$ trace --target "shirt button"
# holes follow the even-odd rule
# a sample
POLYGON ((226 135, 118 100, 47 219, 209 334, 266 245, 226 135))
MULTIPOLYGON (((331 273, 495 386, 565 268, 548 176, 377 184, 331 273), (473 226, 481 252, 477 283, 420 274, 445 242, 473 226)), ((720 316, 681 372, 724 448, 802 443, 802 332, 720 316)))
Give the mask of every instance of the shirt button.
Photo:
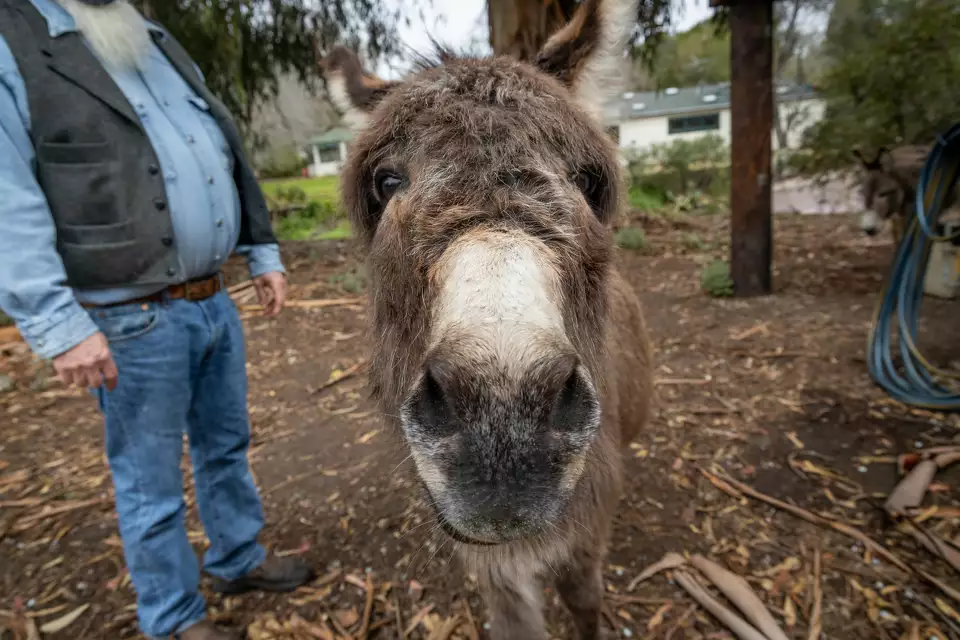
POLYGON ((195 143, 195 139, 194 136, 190 135, 188 135, 187 140, 187 142, 191 144, 195 143))
POLYGON ((148 168, 148 171, 150 175, 156 175, 159 173, 160 169, 158 165, 154 164, 150 164, 148 168))
POLYGON ((224 220, 221 218, 216 220, 216 226, 219 227, 223 227, 224 223, 224 220))
POLYGON ((221 255, 220 254, 216 254, 218 255, 215 255, 215 260, 219 261, 221 259, 221 255))
POLYGON ((212 185, 215 181, 213 177, 211 176, 210 175, 207 179, 208 184, 212 185))
POLYGON ((175 172, 171 171, 168 171, 165 176, 168 181, 172 181, 176 179, 177 175, 175 172))
POLYGON ((155 208, 159 211, 163 211, 165 210, 167 206, 165 202, 161 199, 157 198, 159 199, 154 200, 154 202, 155 208))
POLYGON ((170 104, 169 100, 165 99, 163 102, 163 104, 165 107, 169 107, 170 105, 170 104))
POLYGON ((176 271, 173 267, 169 267, 166 272, 168 276, 172 277, 176 275, 176 271))
POLYGON ((172 246, 173 242, 173 238, 169 236, 166 236, 161 239, 163 245, 168 247, 172 246))

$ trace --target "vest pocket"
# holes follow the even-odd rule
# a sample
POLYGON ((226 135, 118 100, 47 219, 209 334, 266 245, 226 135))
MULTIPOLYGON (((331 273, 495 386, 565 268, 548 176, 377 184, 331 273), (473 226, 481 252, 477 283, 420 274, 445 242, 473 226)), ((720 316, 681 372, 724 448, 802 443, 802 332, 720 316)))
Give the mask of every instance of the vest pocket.
MULTIPOLYGON (((120 177, 121 170, 117 155, 108 143, 41 143, 38 147, 37 160, 39 180, 57 224, 58 228, 81 227, 114 226, 126 222, 121 216, 122 188, 120 177)), ((95 233, 86 235, 93 241, 95 233)), ((111 235, 117 241, 115 230, 111 235)))

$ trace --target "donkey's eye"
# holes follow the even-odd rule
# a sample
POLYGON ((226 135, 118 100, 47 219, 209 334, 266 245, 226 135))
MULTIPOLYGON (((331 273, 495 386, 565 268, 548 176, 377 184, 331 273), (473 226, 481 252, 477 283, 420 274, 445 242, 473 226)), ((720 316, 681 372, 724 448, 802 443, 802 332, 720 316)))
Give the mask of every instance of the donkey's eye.
POLYGON ((578 189, 586 196, 592 193, 596 184, 596 180, 594 176, 585 171, 580 171, 575 176, 574 181, 578 189))
POLYGON ((374 179, 374 183, 377 197, 381 204, 386 204, 398 190, 402 183, 402 177, 391 170, 381 169, 376 172, 374 179))
POLYGON ((604 198, 604 183, 601 170, 588 168, 579 170, 572 176, 572 180, 594 213, 599 216, 603 216, 604 198))

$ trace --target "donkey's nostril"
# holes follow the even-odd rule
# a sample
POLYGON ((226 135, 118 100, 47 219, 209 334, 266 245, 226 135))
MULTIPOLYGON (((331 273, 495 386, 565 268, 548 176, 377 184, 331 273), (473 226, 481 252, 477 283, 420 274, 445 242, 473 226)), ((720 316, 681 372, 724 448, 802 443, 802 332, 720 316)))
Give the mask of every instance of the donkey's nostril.
POLYGON ((556 396, 550 419, 550 426, 554 431, 571 432, 593 431, 598 427, 599 401, 596 393, 576 359, 573 359, 572 365, 569 361, 558 363, 557 372, 566 371, 564 377, 557 377, 556 396))
POLYGON ((439 358, 431 358, 425 365, 421 382, 407 401, 407 410, 411 418, 423 429, 436 436, 448 435, 456 429, 456 416, 451 402, 452 380, 449 365, 439 358))

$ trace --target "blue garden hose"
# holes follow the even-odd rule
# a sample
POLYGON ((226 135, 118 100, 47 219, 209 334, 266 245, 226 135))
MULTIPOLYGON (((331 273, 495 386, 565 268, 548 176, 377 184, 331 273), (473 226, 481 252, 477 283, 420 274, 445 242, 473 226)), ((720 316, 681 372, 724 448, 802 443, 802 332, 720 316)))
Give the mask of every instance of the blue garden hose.
POLYGON ((937 140, 924 165, 916 191, 916 212, 896 252, 891 270, 885 283, 868 339, 867 364, 870 375, 891 397, 907 405, 936 411, 960 411, 960 375, 938 369, 921 354, 916 344, 919 313, 924 294, 923 287, 930 250, 934 241, 952 241, 954 236, 940 236, 935 233, 946 195, 954 188, 960 175, 960 123, 937 140), (896 367, 891 340, 896 331, 901 367, 896 367))

